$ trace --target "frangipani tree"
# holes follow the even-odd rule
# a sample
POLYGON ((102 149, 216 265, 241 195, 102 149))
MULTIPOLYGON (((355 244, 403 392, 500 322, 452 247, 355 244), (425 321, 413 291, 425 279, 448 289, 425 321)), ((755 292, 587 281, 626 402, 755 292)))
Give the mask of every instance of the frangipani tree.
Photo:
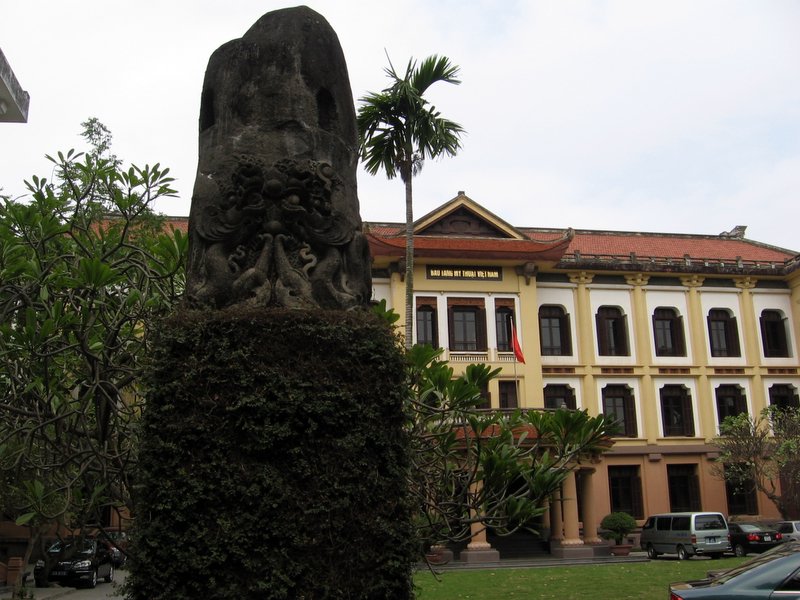
MULTIPOLYGON (((18 199, 3 198, 0 207, 0 479, 9 483, 1 500, 4 515, 39 531, 59 525, 72 529, 99 524, 102 512, 130 505, 130 467, 136 459, 137 422, 142 403, 136 385, 147 357, 151 327, 159 317, 169 312, 183 290, 183 269, 187 239, 177 231, 165 232, 163 220, 154 215, 151 205, 156 199, 175 195, 168 172, 157 165, 122 169, 118 160, 96 152, 78 153, 72 151, 49 158, 54 166, 54 181, 34 176, 27 184, 29 197, 18 199)), ((107 142, 107 130, 88 120, 84 137, 95 131, 107 142)))

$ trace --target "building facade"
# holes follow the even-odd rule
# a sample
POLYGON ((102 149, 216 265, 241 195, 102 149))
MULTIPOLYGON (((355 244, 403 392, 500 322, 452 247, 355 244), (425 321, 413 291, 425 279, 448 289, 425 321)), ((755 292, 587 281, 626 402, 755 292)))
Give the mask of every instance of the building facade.
MULTIPOLYGON (((649 513, 711 509, 732 517, 779 518, 774 505, 762 494, 741 492, 726 485, 719 475, 714 439, 725 416, 746 412, 754 416, 771 404, 798 406, 800 375, 797 340, 800 333, 800 257, 794 252, 745 239, 743 226, 715 236, 521 228, 513 227, 460 192, 454 199, 415 222, 414 341, 440 347, 454 368, 481 361, 503 370, 487 392, 487 407, 494 409, 567 407, 614 415, 621 427, 612 449, 595 464, 581 466, 568 480, 545 523, 555 547, 597 544, 597 526, 605 513, 625 510, 642 523, 649 513), (513 350, 512 327, 520 343, 526 362, 518 361, 513 350)), ((404 317, 404 224, 365 224, 373 255, 373 295, 404 317)))

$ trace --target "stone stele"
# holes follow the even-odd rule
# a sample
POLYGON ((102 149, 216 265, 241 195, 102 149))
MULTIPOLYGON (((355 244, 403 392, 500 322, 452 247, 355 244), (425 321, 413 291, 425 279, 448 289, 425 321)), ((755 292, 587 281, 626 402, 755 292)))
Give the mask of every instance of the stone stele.
POLYGON ((356 182, 358 147, 354 108, 345 59, 335 32, 321 15, 304 6, 265 13, 242 37, 224 44, 212 54, 205 75, 200 108, 199 161, 189 221, 189 256, 187 268, 187 300, 190 306, 221 308, 241 304, 269 307, 348 309, 368 304, 371 292, 369 247, 362 233, 356 182))

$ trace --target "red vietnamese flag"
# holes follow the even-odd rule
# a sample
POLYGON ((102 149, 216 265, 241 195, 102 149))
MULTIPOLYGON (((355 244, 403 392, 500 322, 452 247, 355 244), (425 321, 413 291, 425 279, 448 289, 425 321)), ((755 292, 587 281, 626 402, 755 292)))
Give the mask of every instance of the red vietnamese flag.
POLYGON ((516 330, 514 326, 512 320, 511 329, 512 345, 515 357, 521 363, 525 364, 525 360, 516 334, 516 330))

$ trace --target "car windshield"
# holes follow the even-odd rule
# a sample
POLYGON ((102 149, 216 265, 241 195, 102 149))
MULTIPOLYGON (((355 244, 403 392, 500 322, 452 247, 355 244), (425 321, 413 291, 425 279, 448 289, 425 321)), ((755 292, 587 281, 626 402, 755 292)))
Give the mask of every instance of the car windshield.
POLYGON ((741 523, 740 526, 743 531, 747 531, 752 532, 760 531, 762 529, 759 526, 752 524, 741 523))
MULTIPOLYGON (((48 552, 52 554, 67 554, 74 551, 77 554, 91 554, 93 550, 93 542, 90 540, 83 540, 82 545, 82 549, 74 549, 74 542, 70 540, 62 542, 60 541, 55 543, 49 548, 48 552)), ((81 544, 80 540, 77 544, 81 544)))

